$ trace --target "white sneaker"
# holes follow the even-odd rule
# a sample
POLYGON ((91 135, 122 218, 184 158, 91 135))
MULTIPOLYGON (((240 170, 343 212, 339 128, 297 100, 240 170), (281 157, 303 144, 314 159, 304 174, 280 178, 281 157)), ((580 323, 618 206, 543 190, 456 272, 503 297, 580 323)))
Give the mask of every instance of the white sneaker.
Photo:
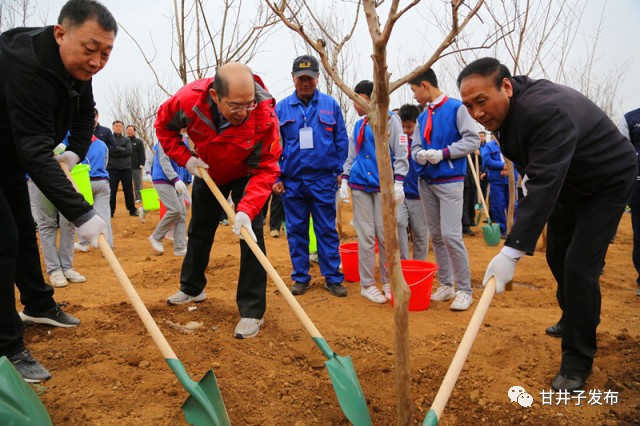
POLYGON ((454 294, 456 294, 455 300, 451 303, 450 308, 451 310, 462 311, 466 310, 470 307, 473 302, 473 298, 471 294, 462 291, 458 291, 454 294))
POLYGON ((63 272, 64 277, 70 282, 75 283, 81 283, 86 282, 87 278, 76 271, 72 269, 70 269, 63 272))
POLYGON ((360 292, 361 296, 365 297, 371 301, 375 303, 383 304, 387 302, 387 299, 374 284, 366 287, 362 287, 360 292))
POLYGON ((89 244, 74 243, 74 249, 81 252, 85 253, 89 251, 89 244))
POLYGON ((183 257, 186 255, 187 249, 186 247, 181 249, 175 249, 174 247, 174 256, 183 257))
POLYGON ((234 337, 240 339, 244 339, 254 337, 258 334, 261 325, 263 325, 264 321, 263 319, 241 318, 235 329, 234 333, 234 337))
POLYGON ((451 299, 455 297, 455 292, 451 286, 440 285, 436 291, 431 295, 430 300, 433 301, 446 301, 451 299))
POLYGON ((171 305, 178 305, 193 302, 200 302, 206 300, 206 295, 204 290, 199 294, 195 296, 191 296, 179 290, 178 292, 171 296, 167 298, 167 303, 171 305))
POLYGON ((50 284, 54 287, 64 287, 68 286, 68 282, 63 273, 60 269, 59 271, 54 271, 50 276, 50 284))
POLYGON ((309 254, 309 261, 312 262, 319 263, 318 257, 318 253, 317 252, 313 252, 309 254))
POLYGON ((162 242, 154 239, 151 235, 148 239, 152 247, 157 254, 163 254, 164 252, 164 248, 162 242))
POLYGON ((383 287, 383 292, 388 301, 391 301, 392 294, 391 293, 391 287, 389 283, 385 284, 383 284, 382 289, 383 287))

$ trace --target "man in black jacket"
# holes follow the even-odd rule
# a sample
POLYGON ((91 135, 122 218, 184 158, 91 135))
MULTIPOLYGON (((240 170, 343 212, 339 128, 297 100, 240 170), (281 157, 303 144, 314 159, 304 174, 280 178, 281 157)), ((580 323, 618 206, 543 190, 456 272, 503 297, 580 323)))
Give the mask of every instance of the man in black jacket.
POLYGON ((71 326, 68 317, 53 300, 53 289, 44 283, 33 220, 31 215, 25 172, 29 175, 42 192, 76 228, 80 237, 97 245, 98 235, 106 230, 106 224, 68 181, 57 162, 65 162, 70 169, 85 156, 91 143, 94 117, 94 105, 91 82, 92 76, 102 69, 109 58, 117 29, 116 21, 105 7, 93 0, 71 0, 62 7, 57 25, 40 28, 15 28, 0 35, 0 157, 0 355, 6 355, 27 381, 41 381, 51 377, 48 371, 34 359, 25 347, 23 325, 15 305, 14 283, 18 286, 25 309, 24 314, 43 323, 71 326), (54 159, 53 150, 64 138, 70 132, 68 149, 54 159), (31 305, 36 298, 38 306, 31 305))
POLYGON ((107 144, 109 151, 109 155, 107 167, 109 175, 111 194, 110 205, 112 218, 116 210, 116 197, 119 185, 121 182, 125 200, 125 205, 131 216, 138 216, 138 214, 133 197, 131 157, 132 148, 130 139, 123 134, 124 126, 122 121, 118 120, 113 122, 113 131, 115 143, 107 144))
POLYGON ((518 203, 514 224, 502 250, 488 265, 483 284, 494 276, 499 293, 513 277, 517 261, 525 254, 532 255, 538 238, 547 222, 547 262, 558 284, 557 297, 562 313, 560 322, 546 331, 562 337, 562 360, 559 372, 552 381, 553 389, 573 391, 581 388, 590 374, 596 349, 596 329, 600 319, 600 294, 599 279, 606 252, 634 186, 637 170, 634 148, 599 107, 575 90, 544 80, 533 80, 525 76, 512 77, 506 67, 494 58, 482 58, 466 66, 457 79, 464 104, 477 121, 497 136, 504 156, 512 160, 523 176, 525 196, 518 203))
POLYGON ((132 125, 128 125, 126 129, 127 136, 130 140, 132 149, 131 152, 131 162, 132 176, 134 188, 134 192, 136 203, 141 203, 141 198, 142 180, 146 158, 145 157, 145 149, 144 142, 136 137, 135 136, 136 128, 132 125))

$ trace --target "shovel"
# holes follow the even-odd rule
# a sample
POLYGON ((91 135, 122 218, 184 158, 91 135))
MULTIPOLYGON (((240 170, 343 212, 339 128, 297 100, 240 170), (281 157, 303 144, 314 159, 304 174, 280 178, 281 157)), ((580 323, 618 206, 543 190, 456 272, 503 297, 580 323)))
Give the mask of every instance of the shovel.
MULTIPOLYGON (((312 322, 257 244, 252 238, 247 230, 243 226, 241 233, 245 241, 265 269, 269 276, 274 282, 276 286, 323 354, 328 359, 325 364, 334 388, 339 404, 348 420, 355 426, 366 425, 371 425, 371 421, 365 398, 350 357, 338 356, 329 346, 312 322)), ((199 167, 199 172, 226 213, 231 224, 235 224, 236 216, 226 199, 204 168, 199 167)))
POLYGON ((429 411, 422 424, 424 426, 437 426, 439 421, 461 371, 473 345, 496 290, 495 278, 491 277, 488 282, 480 299, 453 359, 440 387, 429 411))
MULTIPOLYGON (((230 421, 213 371, 209 370, 200 382, 193 381, 183 365, 179 360, 149 312, 117 259, 105 237, 101 234, 97 240, 103 255, 106 259, 124 291, 129 298, 138 315, 171 369, 185 389, 190 395, 182 406, 185 417, 188 423, 196 426, 213 425, 217 426, 230 425, 230 421)), ((67 164, 61 161, 60 166, 75 187, 75 183, 71 177, 67 164)))
POLYGON ((52 425, 48 412, 40 399, 26 382, 6 356, 0 357, 0 417, 3 425, 10 425, 23 426, 21 425, 45 426, 52 425))
POLYGON ((499 224, 491 223, 489 212, 484 199, 482 196, 482 192, 478 176, 473 164, 473 162, 469 154, 467 154, 467 158, 476 184, 478 194, 480 199, 482 203, 482 209, 488 221, 488 224, 482 227, 484 239, 487 244, 492 247, 497 246, 500 242, 500 229, 499 224))

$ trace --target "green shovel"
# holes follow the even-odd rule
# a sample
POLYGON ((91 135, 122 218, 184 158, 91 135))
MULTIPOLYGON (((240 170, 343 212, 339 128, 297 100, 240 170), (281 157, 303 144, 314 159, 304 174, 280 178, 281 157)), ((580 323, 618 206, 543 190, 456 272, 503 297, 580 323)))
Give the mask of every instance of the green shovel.
MULTIPOLYGON (((371 425, 371 421, 365 398, 350 357, 337 356, 331 349, 269 261, 265 255, 246 229, 242 228, 241 233, 245 241, 265 269, 269 276, 274 282, 276 286, 323 354, 328 359, 325 363, 339 403, 347 419, 355 426, 366 425, 371 425)), ((204 168, 199 167, 199 172, 224 210, 231 224, 235 224, 236 218, 235 213, 222 193, 204 168)))
MULTIPOLYGON (((185 417, 188 423, 197 426, 220 426, 231 425, 213 370, 209 370, 200 382, 193 381, 184 367, 177 357, 136 291, 119 262, 105 237, 101 234, 98 239, 101 251, 130 301, 165 360, 184 388, 190 395, 182 406, 185 417)), ((60 166, 75 187, 74 182, 65 163, 61 162, 60 166)))
POLYGON ((39 398, 16 369, 8 358, 4 356, 0 358, 0 418, 2 425, 9 426, 48 426, 52 424, 48 413, 45 407, 39 398))
POLYGON ((476 184, 478 194, 478 198, 480 198, 482 205, 482 211, 485 215, 488 221, 488 224, 482 227, 484 239, 487 244, 492 247, 497 246, 500 242, 501 236, 499 224, 491 223, 489 212, 484 199, 482 196, 482 192, 478 176, 473 164, 472 160, 469 154, 467 154, 467 158, 476 184))
POLYGON ((466 360, 469 354, 495 293, 496 289, 495 279, 491 277, 488 282, 479 301, 454 357, 433 402, 429 411, 422 424, 424 426, 436 426, 441 418, 442 414, 466 360))

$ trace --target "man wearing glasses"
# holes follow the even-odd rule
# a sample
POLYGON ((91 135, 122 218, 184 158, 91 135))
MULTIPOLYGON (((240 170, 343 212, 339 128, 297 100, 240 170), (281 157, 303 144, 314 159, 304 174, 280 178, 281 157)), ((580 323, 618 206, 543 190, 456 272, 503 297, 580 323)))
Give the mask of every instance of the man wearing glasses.
MULTIPOLYGON (((264 219, 260 212, 270 193, 273 184, 280 173, 278 162, 281 152, 278 123, 274 110, 275 100, 267 91, 261 79, 253 74, 247 66, 239 63, 228 63, 218 68, 214 78, 201 79, 186 85, 160 107, 154 126, 163 149, 167 155, 194 175, 192 194, 192 217, 189 225, 187 250, 182 266, 179 291, 166 300, 171 305, 205 301, 206 276, 205 272, 222 208, 201 177, 198 167, 206 168, 226 199, 230 193, 237 211, 234 233, 240 235, 240 228, 245 227, 264 252, 263 225, 264 219), (186 127, 192 151, 183 144, 180 129, 186 127)), ((234 331, 235 338, 250 338, 258 334, 266 307, 266 272, 242 238, 240 242, 241 253, 240 272, 236 298, 241 319, 234 331)))

